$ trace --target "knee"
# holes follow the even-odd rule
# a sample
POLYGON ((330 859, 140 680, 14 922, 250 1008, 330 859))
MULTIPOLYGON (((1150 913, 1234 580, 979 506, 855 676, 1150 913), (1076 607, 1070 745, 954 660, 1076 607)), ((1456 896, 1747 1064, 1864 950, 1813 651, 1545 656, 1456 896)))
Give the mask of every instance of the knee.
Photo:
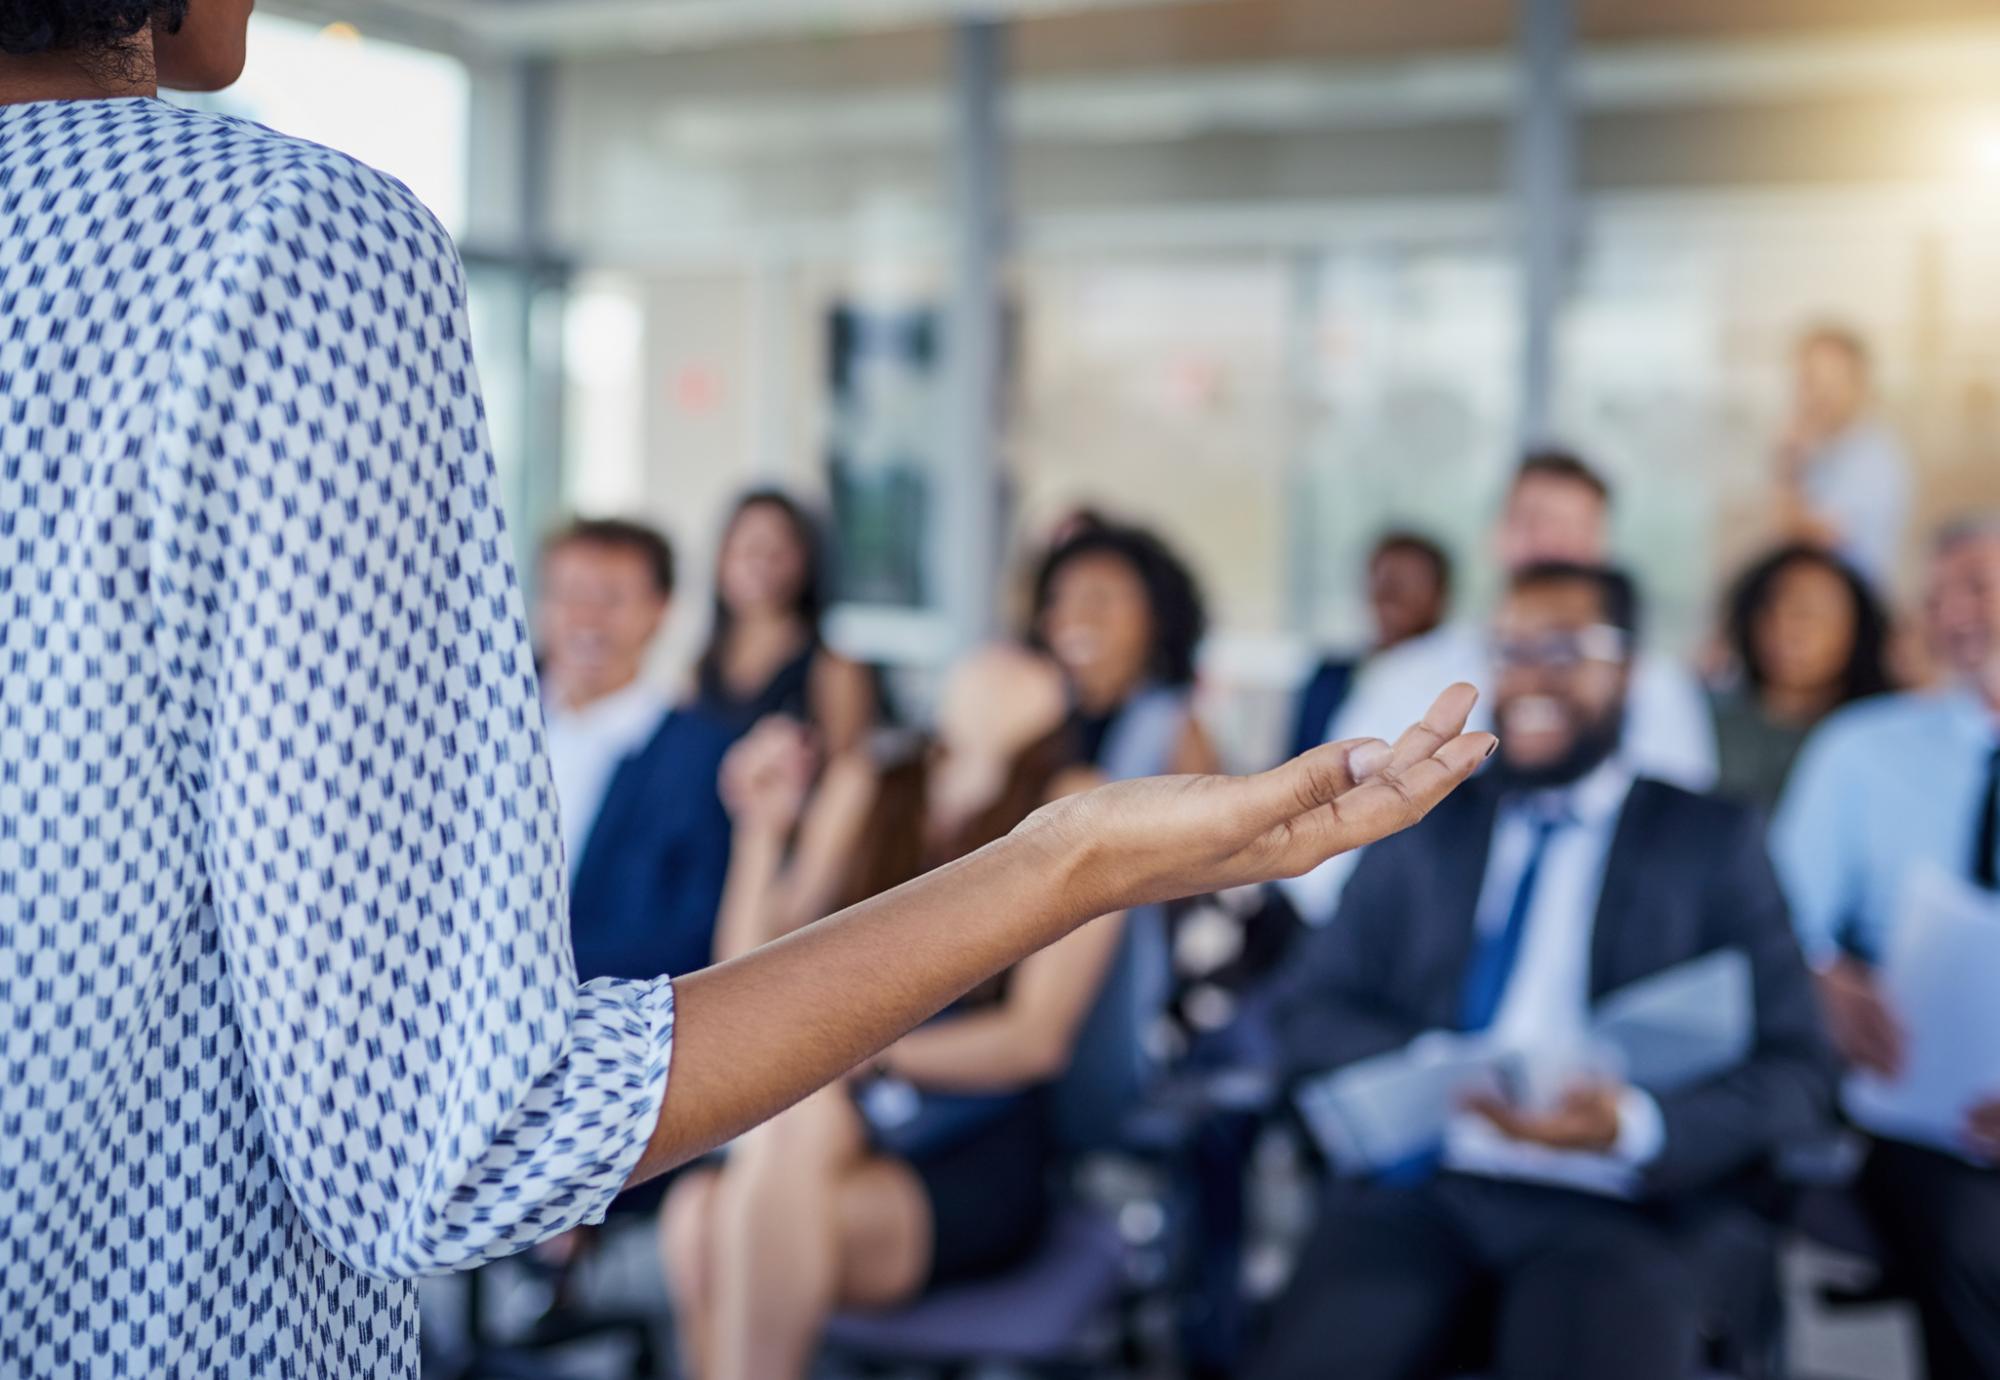
POLYGON ((1926 1262, 1920 1258, 1914 1262, 1916 1268, 1932 1270, 1940 1277, 1956 1284, 1969 1286, 1981 1296, 1996 1301, 1996 1308, 2000 1308, 2000 1225, 1981 1214, 1968 1213, 1938 1219, 1936 1238, 1925 1253, 1931 1258, 1926 1262))
POLYGON ((1670 1241, 1643 1230, 1584 1229, 1555 1245, 1537 1262, 1536 1279, 1574 1298, 1628 1299, 1657 1311, 1695 1317, 1697 1292, 1694 1274, 1670 1241))
POLYGON ((714 1234, 712 1221, 718 1174, 713 1170, 693 1172, 683 1177, 668 1193, 659 1219, 660 1247, 667 1286, 676 1308, 684 1312, 700 1308, 707 1293, 710 1245, 714 1234))
POLYGON ((907 1166, 879 1160, 843 1182, 836 1201, 836 1229, 840 1267, 840 1295, 844 1305, 871 1308, 891 1307, 905 1302, 921 1289, 930 1260, 931 1213, 921 1185, 907 1166))
POLYGON ((816 1093, 745 1135, 731 1152, 731 1166, 755 1175, 776 1174, 788 1178, 832 1174, 853 1160, 861 1149, 859 1118, 845 1089, 837 1085, 816 1093))

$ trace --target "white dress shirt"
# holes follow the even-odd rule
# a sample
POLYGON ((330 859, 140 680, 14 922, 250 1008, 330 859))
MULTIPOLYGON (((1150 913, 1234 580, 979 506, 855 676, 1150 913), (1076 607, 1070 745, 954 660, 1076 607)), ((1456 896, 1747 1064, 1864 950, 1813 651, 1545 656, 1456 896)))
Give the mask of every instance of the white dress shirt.
POLYGON ((641 750, 657 731, 671 705, 665 695, 642 679, 576 709, 561 708, 552 698, 546 699, 547 739, 568 869, 573 877, 616 769, 625 759, 641 750))
MULTIPOLYGON (((1392 741, 1423 714, 1440 691, 1456 681, 1472 682, 1482 693, 1467 728, 1477 731, 1490 727, 1493 678, 1487 634, 1478 624, 1457 621, 1378 654, 1364 665, 1351 692, 1328 724, 1326 741, 1371 737, 1392 741)), ((1680 662, 1641 653, 1634 661, 1621 755, 1633 772, 1699 792, 1713 788, 1718 771, 1713 716, 1696 677, 1680 662)), ((1324 923, 1336 909, 1340 893, 1359 858, 1358 851, 1337 856, 1306 875, 1282 885, 1307 923, 1324 923)))
MULTIPOLYGON (((1605 866, 1617 823, 1634 778, 1630 769, 1615 761, 1606 763, 1570 787, 1506 802, 1498 814, 1475 915, 1481 938, 1503 930, 1542 817, 1559 812, 1570 821, 1551 835, 1539 870, 1518 953, 1492 1026, 1483 1035, 1494 1047, 1518 1055, 1529 1070, 1538 1095, 1554 1098, 1577 1072, 1590 1070, 1595 1057, 1588 1040, 1593 938, 1605 866)), ((1665 1135, 1658 1107, 1646 1093, 1628 1088, 1621 1105, 1618 1143, 1607 1155, 1560 1151, 1509 1140, 1481 1116, 1461 1114, 1448 1127, 1444 1163, 1448 1169, 1489 1177, 1536 1181, 1602 1194, 1629 1195, 1639 1170, 1661 1150, 1665 1135)))

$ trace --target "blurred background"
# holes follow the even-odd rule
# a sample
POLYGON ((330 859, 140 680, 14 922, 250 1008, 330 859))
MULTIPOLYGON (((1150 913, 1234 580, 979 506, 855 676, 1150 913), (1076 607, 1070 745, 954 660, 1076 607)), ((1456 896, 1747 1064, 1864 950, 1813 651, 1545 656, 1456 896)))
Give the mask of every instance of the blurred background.
MULTIPOLYGON (((1181 556, 1207 601, 1191 704, 1217 763, 1254 770, 1317 734, 1330 706, 1294 703, 1321 658, 1390 642, 1370 581, 1384 532, 1419 533, 1444 550, 1460 615, 1490 609, 1508 580, 1493 534, 1524 452, 1560 443, 1611 486, 1611 547, 1645 590, 1647 651, 1728 686, 1744 675, 1724 635, 1724 597, 1749 562, 1800 532, 1775 494, 1799 483, 1801 438, 1807 332, 1829 329, 1902 497, 1864 572, 1902 630, 1889 649, 1897 683, 1922 683, 1927 534, 1945 519, 2000 505, 2000 10, 1984 0, 978 0, 264 0, 242 83, 200 103, 340 148, 405 180, 460 242, 490 427, 524 584, 540 598, 539 542, 576 517, 637 520, 672 540, 677 611, 651 650, 653 683, 685 687, 704 646, 725 518, 746 490, 781 487, 823 516, 827 540, 825 647, 870 671, 888 717, 923 722, 949 665, 982 642, 1028 626, 1034 562, 1089 513, 1148 528, 1181 556)), ((1228 1375, 1240 1341, 1208 1313, 1276 1295, 1310 1216, 1311 1151, 1212 1080, 1154 1141, 1136 1132, 1071 1175, 1115 1226, 1113 1306, 1052 1357, 1082 1374, 1228 1375), (1205 1276, 1200 1218, 1235 1211, 1223 1284, 1205 1276), (1242 1142, 1200 1161, 1186 1118, 1242 1142), (1243 1183, 1247 1204, 1215 1206, 1202 1187, 1243 1183)), ((651 1215, 579 1276, 558 1256, 433 1288, 425 1344, 442 1374, 668 1374, 673 1337, 651 1215), (511 1340, 582 1310, 630 1333, 522 1356, 473 1356, 488 1334, 511 1340)), ((1784 1248, 1783 1320, 1732 1375, 1919 1376, 1916 1314, 1891 1291, 1843 1284, 1870 1248, 1798 1239, 1784 1248)), ((1168 1064, 1234 1016, 1180 980, 1168 1064)), ((1176 962, 1200 972, 1203 928, 1176 927, 1176 962)))
MULTIPOLYGON (((1361 638, 1365 613, 1353 574, 1384 525, 1419 526, 1472 553, 1523 436, 1561 436, 1620 486, 1620 545, 1647 580, 1657 635, 1684 651, 1703 635, 1721 579, 1754 547, 1798 331, 1826 317, 1851 325, 1875 347, 1881 395, 1921 475, 1915 526, 2000 484, 2000 21, 1984 0, 1587 0, 1541 8, 1474 1, 1349 7, 1306 0, 1027 0, 971 6, 915 0, 432 0, 323 6, 280 0, 261 7, 248 72, 224 108, 342 148, 405 179, 459 238, 470 265, 479 357, 518 536, 571 511, 636 513, 660 523, 702 571, 726 499, 757 481, 841 494, 839 647, 888 666, 934 666, 973 633, 1013 552, 1003 534, 1038 531, 1072 504, 1106 498, 1173 538, 1208 585, 1214 628, 1203 666, 1210 696, 1293 683, 1308 645, 1361 638), (942 345, 953 323, 986 336, 958 365, 942 345)), ((1218 705, 1225 754, 1254 760, 1272 744, 1218 705)))

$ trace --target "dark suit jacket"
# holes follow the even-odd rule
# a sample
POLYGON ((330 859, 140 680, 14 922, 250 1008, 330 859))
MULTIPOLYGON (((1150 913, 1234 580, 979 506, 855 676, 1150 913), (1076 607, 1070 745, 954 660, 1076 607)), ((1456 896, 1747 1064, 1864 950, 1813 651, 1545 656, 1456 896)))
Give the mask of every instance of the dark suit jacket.
MULTIPOLYGON (((1738 806, 1642 778, 1634 785, 1614 830, 1595 925, 1590 971, 1593 1000, 1704 953, 1734 947, 1748 955, 1754 974, 1757 1034, 1747 1062, 1707 1084, 1658 1096, 1667 1134, 1664 1150, 1645 1175, 1641 1194, 1656 1198, 1698 1192, 1765 1165, 1776 1149, 1824 1130, 1830 1121, 1834 1076, 1811 984, 1755 816, 1738 806)), ((1308 938, 1285 981, 1276 1012, 1281 1047, 1292 1074, 1323 1070, 1399 1047, 1422 1032, 1455 1026, 1500 793, 1482 779, 1452 795, 1420 825, 1371 847, 1347 886, 1334 921, 1308 938)))
POLYGON ((1320 661, 1298 696, 1289 755, 1296 756, 1319 746, 1326 741, 1330 722, 1348 694, 1360 664, 1359 660, 1326 658, 1320 661))
POLYGON ((677 709, 669 713, 646 745, 621 763, 612 778, 576 866, 571 893, 572 939, 580 980, 602 977, 642 978, 685 973, 707 966, 730 852, 730 824, 718 795, 719 764, 735 736, 731 727, 695 711, 677 709))

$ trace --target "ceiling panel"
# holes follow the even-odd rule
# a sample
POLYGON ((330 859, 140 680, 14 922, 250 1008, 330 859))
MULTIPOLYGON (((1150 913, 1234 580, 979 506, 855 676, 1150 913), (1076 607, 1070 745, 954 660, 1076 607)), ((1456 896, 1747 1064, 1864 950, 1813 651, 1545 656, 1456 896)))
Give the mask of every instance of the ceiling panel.
MULTIPOLYGON (((758 47, 807 76, 824 67, 862 79, 915 78, 938 65, 942 30, 952 16, 974 11, 1013 18, 1015 64, 1025 72, 1057 74, 1325 57, 1393 56, 1425 51, 1489 48, 1509 41, 1515 7, 1509 0, 1397 0, 1393 3, 1328 0, 634 0, 632 0, 265 0, 272 10, 328 19, 343 17, 462 47, 606 56, 691 49, 758 47)), ((1694 39, 1993 21, 1995 0, 1577 0, 1579 34, 1586 40, 1694 39)))

